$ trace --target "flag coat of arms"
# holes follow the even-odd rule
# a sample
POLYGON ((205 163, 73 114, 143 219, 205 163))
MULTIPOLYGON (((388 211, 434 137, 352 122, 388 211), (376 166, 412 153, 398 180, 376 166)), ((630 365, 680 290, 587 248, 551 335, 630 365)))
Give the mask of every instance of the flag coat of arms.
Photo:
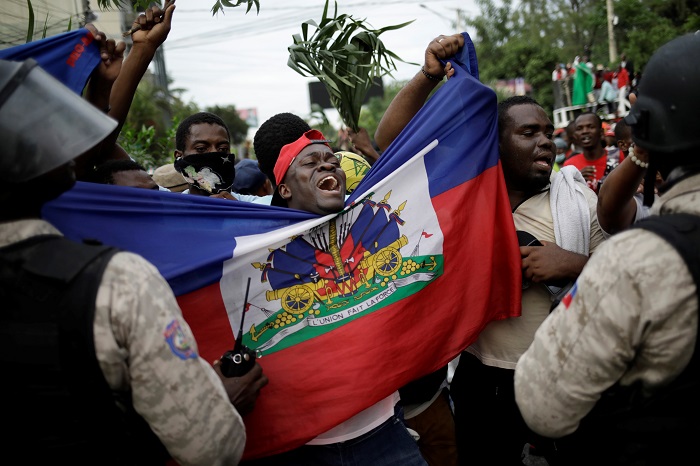
POLYGON ((498 154, 496 95, 479 81, 474 47, 465 32, 465 49, 451 60, 457 71, 426 104, 358 185, 341 213, 322 217, 296 210, 172 193, 82 183, 45 207, 45 217, 74 239, 92 238, 141 254, 155 264, 169 282, 196 337, 201 356, 212 362, 232 347, 241 327, 243 344, 256 351, 269 383, 261 392, 253 412, 245 418, 247 433, 245 459, 259 458, 296 448, 386 397, 405 384, 442 367, 469 345, 488 322, 520 315, 521 282, 520 255, 498 154), (249 277, 248 302, 244 302, 249 277))

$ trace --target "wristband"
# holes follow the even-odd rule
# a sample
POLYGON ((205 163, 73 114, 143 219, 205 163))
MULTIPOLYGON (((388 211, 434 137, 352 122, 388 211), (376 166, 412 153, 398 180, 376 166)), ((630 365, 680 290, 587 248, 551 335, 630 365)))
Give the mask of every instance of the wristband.
POLYGON ((436 81, 437 82, 442 81, 442 77, 439 77, 432 75, 425 71, 426 70, 422 67, 421 66, 421 71, 425 77, 432 81, 436 81))
POLYGON ((644 162, 639 159, 635 156, 633 147, 630 147, 629 151, 628 156, 631 160, 633 162, 638 166, 641 168, 645 169, 649 166, 649 162, 644 162))

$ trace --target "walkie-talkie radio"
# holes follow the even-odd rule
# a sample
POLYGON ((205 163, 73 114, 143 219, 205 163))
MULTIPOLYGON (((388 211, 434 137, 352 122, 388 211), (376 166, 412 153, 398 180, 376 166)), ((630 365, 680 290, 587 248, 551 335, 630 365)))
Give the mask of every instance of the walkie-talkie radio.
POLYGON ((247 283, 244 305, 242 313, 239 332, 232 350, 226 352, 221 359, 221 370, 225 377, 240 377, 246 374, 255 364, 256 352, 243 345, 242 341, 243 335, 244 320, 248 305, 248 297, 251 280, 249 276, 247 283))

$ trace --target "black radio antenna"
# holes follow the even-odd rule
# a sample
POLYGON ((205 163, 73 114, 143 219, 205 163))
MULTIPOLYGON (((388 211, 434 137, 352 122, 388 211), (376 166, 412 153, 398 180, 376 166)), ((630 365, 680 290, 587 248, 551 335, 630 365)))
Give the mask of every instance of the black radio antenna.
POLYGON ((235 343, 234 347, 234 351, 240 351, 242 346, 242 342, 244 323, 245 315, 247 310, 248 304, 249 289, 250 287, 251 279, 252 278, 248 277, 244 303, 239 331, 235 343))

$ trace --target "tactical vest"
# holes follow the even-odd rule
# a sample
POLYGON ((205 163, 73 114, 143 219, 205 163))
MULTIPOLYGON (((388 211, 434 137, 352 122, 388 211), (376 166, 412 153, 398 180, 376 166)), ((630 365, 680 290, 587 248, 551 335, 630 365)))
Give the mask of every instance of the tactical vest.
POLYGON ((96 356, 93 331, 96 296, 106 265, 118 250, 97 244, 80 244, 56 235, 39 235, 0 249, 0 339, 4 344, 0 356, 3 378, 0 388, 4 433, 0 441, 3 457, 13 464, 62 464, 62 459, 69 464, 164 464, 167 453, 146 423, 133 409, 129 393, 118 393, 111 390, 103 375, 96 356))
MULTIPOLYGON (((569 466, 598 464, 611 465, 667 465, 684 464, 695 455, 698 439, 697 435, 700 418, 700 329, 692 357, 688 365, 675 380, 649 397, 642 396, 641 383, 626 387, 616 384, 604 393, 594 408, 581 422, 580 426, 573 434, 555 441, 558 451, 552 461, 547 456, 550 466, 569 466)), ((696 293, 700 304, 700 217, 687 214, 673 214, 661 216, 653 216, 636 223, 632 228, 641 228, 654 232, 675 247, 685 262, 695 281, 696 293)), ((659 270, 658 273, 676 273, 672 270, 659 270)))

